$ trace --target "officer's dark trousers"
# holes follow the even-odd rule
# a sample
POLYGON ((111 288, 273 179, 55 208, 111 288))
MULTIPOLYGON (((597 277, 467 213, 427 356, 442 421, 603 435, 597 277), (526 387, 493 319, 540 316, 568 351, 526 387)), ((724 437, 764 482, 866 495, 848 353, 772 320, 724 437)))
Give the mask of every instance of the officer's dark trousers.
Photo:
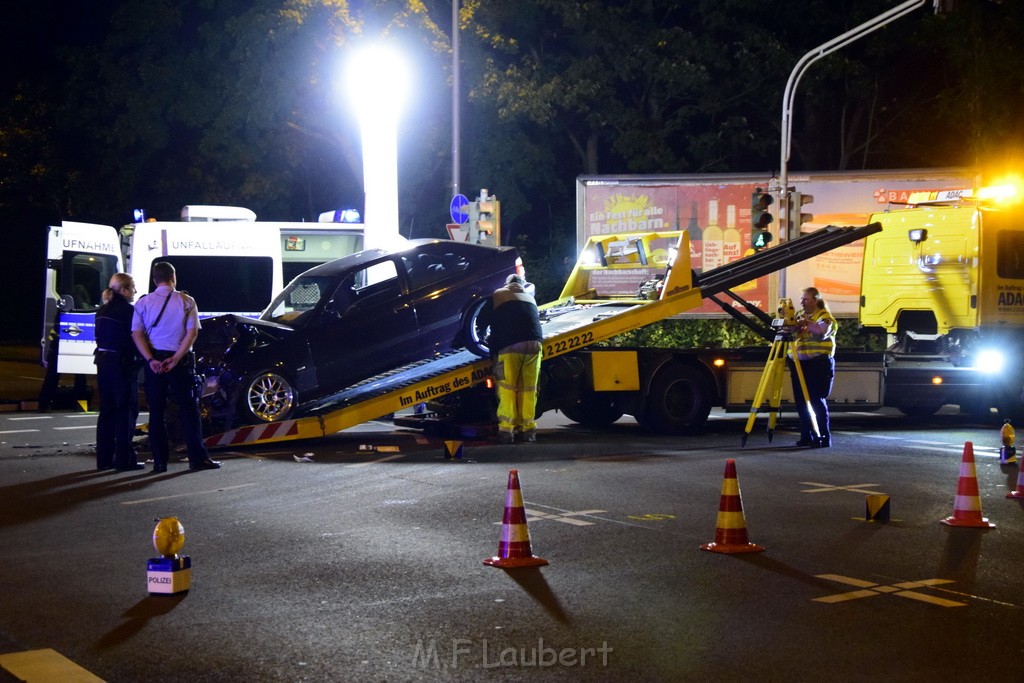
MULTIPOLYGON (((169 455, 169 448, 165 417, 168 395, 173 396, 179 408, 182 437, 186 445, 190 464, 197 465, 209 457, 202 437, 194 369, 195 365, 194 355, 189 353, 169 373, 155 374, 147 365, 145 379, 145 392, 149 409, 149 439, 155 467, 166 467, 169 455)), ((168 358, 174 353, 166 351, 156 351, 153 356, 160 361, 168 358)))
POLYGON ((810 441, 815 438, 811 414, 808 408, 808 402, 816 422, 819 436, 823 439, 830 439, 830 423, 827 399, 832 389, 835 365, 834 358, 826 356, 817 356, 810 359, 800 361, 807 387, 809 401, 805 402, 792 359, 787 359, 791 377, 794 400, 801 423, 801 440, 810 441))
POLYGON ((137 413, 137 382, 125 376, 118 353, 98 353, 96 357, 97 371, 97 383, 100 405, 96 431, 97 445, 97 468, 129 468, 137 463, 132 443, 137 413))

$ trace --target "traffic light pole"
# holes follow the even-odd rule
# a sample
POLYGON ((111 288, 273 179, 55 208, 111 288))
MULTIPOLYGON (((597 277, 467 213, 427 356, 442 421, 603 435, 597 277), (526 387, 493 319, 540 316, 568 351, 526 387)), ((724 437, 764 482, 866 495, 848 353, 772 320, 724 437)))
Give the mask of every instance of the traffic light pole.
MULTIPOLYGON (((899 5, 824 43, 806 54, 800 59, 789 77, 784 92, 782 107, 780 158, 780 191, 778 215, 779 223, 779 242, 786 241, 799 236, 788 234, 791 228, 789 218, 788 162, 790 158, 793 101, 798 83, 804 72, 816 61, 839 49, 927 4, 929 0, 907 0, 899 5)), ((940 11, 942 0, 933 0, 936 13, 940 11)))

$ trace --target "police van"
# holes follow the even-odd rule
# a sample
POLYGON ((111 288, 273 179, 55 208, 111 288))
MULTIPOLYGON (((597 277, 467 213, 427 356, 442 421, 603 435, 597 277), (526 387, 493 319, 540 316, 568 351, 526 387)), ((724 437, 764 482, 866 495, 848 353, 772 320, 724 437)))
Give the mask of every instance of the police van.
POLYGON ((182 209, 180 221, 153 221, 130 224, 116 230, 113 226, 68 221, 49 227, 44 300, 43 339, 43 358, 46 363, 55 362, 57 373, 94 375, 95 313, 102 302, 101 295, 115 271, 129 272, 137 283, 137 299, 153 289, 151 270, 154 262, 165 261, 175 266, 179 286, 196 299, 202 318, 232 313, 256 318, 286 282, 312 266, 361 250, 363 243, 363 225, 355 223, 325 223, 334 218, 331 211, 321 217, 324 223, 280 222, 258 222, 253 211, 239 207, 189 205, 182 209))

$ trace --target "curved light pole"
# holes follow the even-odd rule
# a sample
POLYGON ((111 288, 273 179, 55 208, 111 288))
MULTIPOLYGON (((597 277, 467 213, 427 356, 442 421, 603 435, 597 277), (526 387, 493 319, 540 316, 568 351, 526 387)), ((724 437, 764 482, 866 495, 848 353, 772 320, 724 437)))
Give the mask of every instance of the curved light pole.
POLYGON ((364 249, 387 248, 399 238, 398 201, 397 128, 409 88, 409 77, 405 62, 392 45, 376 44, 366 47, 353 54, 347 65, 345 80, 348 86, 348 100, 354 104, 360 125, 362 148, 365 202, 364 211, 364 249))
MULTIPOLYGON (((778 207, 780 242, 799 236, 789 234, 790 228, 789 223, 788 162, 790 155, 792 128, 792 111, 797 85, 804 72, 816 61, 839 49, 925 5, 930 0, 906 0, 906 1, 846 32, 820 45, 803 56, 798 62, 791 73, 785 87, 782 106, 780 178, 780 199, 778 207)), ((937 13, 940 9, 940 0, 933 0, 937 13)))

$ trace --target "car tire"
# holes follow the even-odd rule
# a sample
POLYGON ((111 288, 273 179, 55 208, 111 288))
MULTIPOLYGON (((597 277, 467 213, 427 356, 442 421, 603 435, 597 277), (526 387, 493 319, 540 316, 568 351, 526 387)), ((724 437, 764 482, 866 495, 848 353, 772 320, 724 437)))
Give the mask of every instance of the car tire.
POLYGON ((238 401, 238 413, 245 423, 263 423, 281 421, 289 418, 297 403, 297 392, 291 382, 284 376, 274 371, 262 371, 248 377, 241 386, 238 401))
POLYGON ((489 332, 489 326, 482 325, 479 319, 487 300, 483 299, 471 305, 465 315, 461 332, 463 346, 479 357, 490 357, 490 349, 487 343, 487 336, 489 332))
POLYGON ((642 426, 654 432, 666 434, 692 434, 698 432, 705 424, 711 409, 712 393, 710 381, 706 375, 706 371, 694 366, 676 363, 670 363, 661 368, 655 375, 649 387, 646 405, 639 420, 642 426))

